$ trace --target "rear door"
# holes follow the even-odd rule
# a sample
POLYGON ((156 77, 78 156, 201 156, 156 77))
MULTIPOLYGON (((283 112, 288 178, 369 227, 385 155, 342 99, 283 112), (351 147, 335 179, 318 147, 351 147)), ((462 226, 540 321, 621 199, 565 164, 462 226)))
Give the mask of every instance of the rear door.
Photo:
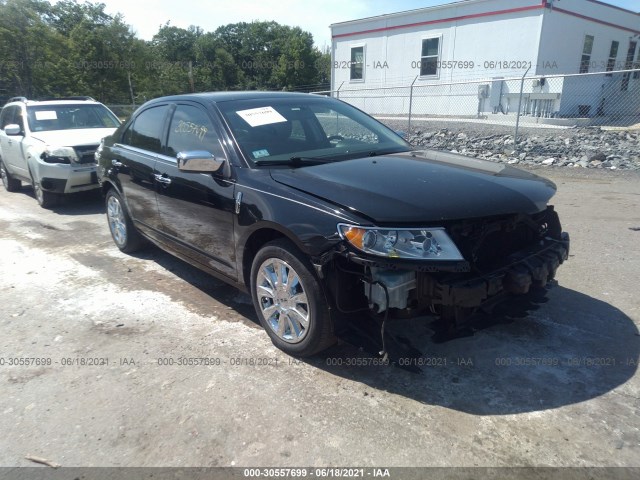
POLYGON ((124 133, 120 143, 116 143, 112 148, 112 175, 124 194, 124 199, 130 214, 137 226, 155 237, 160 229, 161 225, 156 198, 156 180, 154 167, 158 157, 164 147, 164 139, 166 135, 166 124, 170 110, 170 104, 153 105, 139 113, 124 133))
POLYGON ((169 125, 165 155, 158 157, 154 173, 158 177, 157 198, 163 233, 171 238, 174 245, 185 255, 232 278, 237 279, 235 264, 234 219, 234 182, 220 173, 213 174, 181 172, 178 168, 176 157, 178 153, 190 151, 206 151, 213 154, 218 158, 228 158, 221 142, 221 130, 219 124, 198 104, 185 102, 177 104, 169 125))

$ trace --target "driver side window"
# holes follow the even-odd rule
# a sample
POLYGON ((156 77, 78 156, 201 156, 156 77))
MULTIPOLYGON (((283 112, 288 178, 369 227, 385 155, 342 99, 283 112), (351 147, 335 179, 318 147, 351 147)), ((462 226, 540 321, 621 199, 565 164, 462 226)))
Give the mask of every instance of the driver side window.
POLYGON ((191 105, 178 105, 175 110, 169 129, 169 135, 167 145, 167 156, 176 157, 178 153, 190 151, 206 151, 213 154, 217 158, 225 157, 218 134, 215 127, 205 112, 199 108, 191 105))

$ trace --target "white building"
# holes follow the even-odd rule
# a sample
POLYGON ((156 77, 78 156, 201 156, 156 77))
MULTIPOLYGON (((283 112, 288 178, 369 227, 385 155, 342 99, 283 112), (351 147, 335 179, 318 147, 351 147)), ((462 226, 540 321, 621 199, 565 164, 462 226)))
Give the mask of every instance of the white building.
MULTIPOLYGON (((528 80, 524 90, 530 111, 546 116, 586 116, 603 115, 640 115, 640 72, 544 79, 554 75, 603 72, 640 68, 640 14, 595 0, 467 0, 438 6, 332 24, 332 90, 372 89, 382 87, 414 85, 414 92, 429 92, 429 98, 415 104, 413 112, 438 115, 470 115, 518 108, 513 96, 521 90, 519 82, 505 82, 503 78, 522 77, 528 68, 528 76, 539 76, 535 81, 528 80)), ((399 95, 396 100, 385 99, 378 106, 371 97, 366 109, 371 113, 406 113, 406 95, 399 95)))

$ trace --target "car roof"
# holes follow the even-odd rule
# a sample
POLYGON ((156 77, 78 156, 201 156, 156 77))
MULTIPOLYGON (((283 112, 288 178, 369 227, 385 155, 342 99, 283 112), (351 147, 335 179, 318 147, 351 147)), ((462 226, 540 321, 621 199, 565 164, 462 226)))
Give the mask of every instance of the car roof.
MULTIPOLYGON (((308 93, 291 92, 255 91, 227 91, 223 92, 211 92, 195 93, 175 95, 157 98, 151 101, 174 101, 183 100, 208 101, 217 103, 221 102, 241 100, 263 99, 267 98, 282 99, 292 99, 304 97, 308 98, 312 95, 308 93)), ((316 95, 312 96, 316 98, 322 98, 322 96, 316 95)))
POLYGON ((101 105, 101 103, 89 97, 81 98, 75 97, 54 99, 38 100, 33 100, 22 97, 13 97, 3 106, 15 105, 38 106, 44 106, 51 105, 49 106, 72 105, 101 105))
MULTIPOLYGON (((45 106, 49 105, 53 106, 62 105, 93 105, 100 104, 100 102, 94 101, 89 101, 67 100, 60 100, 38 101, 28 100, 26 103, 27 106, 38 106, 42 105, 45 106)), ((16 103, 24 103, 22 102, 13 102, 16 103)))

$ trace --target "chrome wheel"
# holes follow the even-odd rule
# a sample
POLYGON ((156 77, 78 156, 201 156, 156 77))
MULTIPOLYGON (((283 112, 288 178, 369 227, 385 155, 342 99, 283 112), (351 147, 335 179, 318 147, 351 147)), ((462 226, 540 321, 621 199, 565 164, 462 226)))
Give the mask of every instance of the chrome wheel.
POLYGON ((107 214, 109 226, 114 240, 118 247, 123 247, 127 243, 127 227, 125 215, 119 200, 114 196, 109 196, 107 203, 107 214))
POLYGON ((298 273, 286 262, 278 258, 268 258, 260 265, 257 275, 255 284, 256 294, 260 308, 260 312, 269 327, 278 338, 288 343, 299 343, 306 337, 309 327, 310 309, 305 288, 298 273))

